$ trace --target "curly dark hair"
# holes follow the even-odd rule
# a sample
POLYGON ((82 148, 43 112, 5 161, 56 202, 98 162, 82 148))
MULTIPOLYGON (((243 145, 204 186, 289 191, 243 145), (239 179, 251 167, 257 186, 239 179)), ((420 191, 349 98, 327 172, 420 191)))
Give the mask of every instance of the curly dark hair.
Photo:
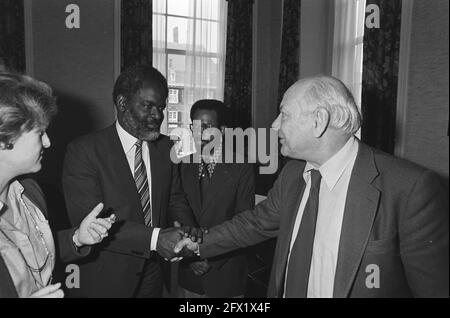
POLYGON ((219 126, 229 126, 229 111, 227 107, 226 107, 224 103, 218 100, 210 99, 202 99, 204 100, 199 100, 194 103, 191 109, 190 116, 192 121, 197 111, 201 110, 214 111, 217 116, 219 126))
POLYGON ((113 100, 116 105, 119 94, 120 95, 124 96, 127 100, 136 94, 139 90, 143 88, 143 83, 145 82, 158 85, 161 89, 165 100, 168 96, 168 87, 167 82, 164 76, 155 68, 148 65, 136 65, 128 68, 120 74, 115 83, 113 91, 113 100))
POLYGON ((22 74, 0 71, 0 142, 7 144, 11 144, 25 132, 38 128, 46 129, 52 118, 57 112, 56 99, 53 95, 50 86, 31 77, 22 74))

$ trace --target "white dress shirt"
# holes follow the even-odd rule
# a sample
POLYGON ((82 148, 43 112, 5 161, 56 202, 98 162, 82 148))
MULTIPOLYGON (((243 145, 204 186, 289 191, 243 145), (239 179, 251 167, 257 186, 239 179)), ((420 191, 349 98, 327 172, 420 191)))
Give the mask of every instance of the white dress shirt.
MULTIPOLYGON (((138 139, 130 134, 125 130, 121 126, 117 120, 116 124, 116 128, 125 154, 130 168, 131 173, 134 180, 135 159, 136 147, 136 143, 138 139)), ((148 145, 145 141, 142 144, 142 156, 146 169, 147 176, 149 187, 149 197, 151 206, 153 209, 152 198, 151 173, 150 164, 150 155, 148 145)), ((152 233, 151 244, 151 251, 156 251, 156 247, 160 228, 154 228, 152 233)))
POLYGON ((309 196, 311 185, 310 175, 312 169, 318 169, 322 175, 319 197, 319 203, 313 249, 307 294, 307 298, 329 298, 333 297, 333 292, 338 253, 341 230, 348 188, 351 175, 358 151, 359 145, 357 139, 352 136, 348 141, 338 152, 319 168, 315 167, 309 163, 306 164, 303 174, 306 186, 296 218, 292 235, 291 240, 288 258, 288 265, 291 251, 297 236, 305 206, 309 196))

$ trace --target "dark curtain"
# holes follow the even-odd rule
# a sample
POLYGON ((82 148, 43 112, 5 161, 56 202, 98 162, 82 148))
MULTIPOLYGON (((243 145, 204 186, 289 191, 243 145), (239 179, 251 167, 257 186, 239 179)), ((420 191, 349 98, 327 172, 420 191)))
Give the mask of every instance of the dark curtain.
POLYGON ((0 0, 0 68, 4 67, 5 68, 12 71, 25 72, 25 46, 24 23, 24 7, 23 0, 0 0))
POLYGON ((284 0, 283 9, 283 20, 281 50, 279 85, 279 102, 281 102, 283 95, 290 86, 298 80, 299 72, 300 46, 300 38, 301 0, 284 0))
POLYGON ((401 16, 401 0, 368 0, 366 5, 373 4, 379 5, 380 11, 380 28, 365 29, 363 59, 362 102, 363 125, 362 126, 362 140, 366 143, 376 148, 392 154, 395 146, 395 132, 396 114, 398 71, 400 40, 401 16))
MULTIPOLYGON (((279 112, 279 106, 282 100, 284 94, 290 86, 298 80, 299 76, 300 46, 300 34, 301 12, 301 0, 284 0, 283 5, 282 36, 281 45, 280 68, 279 80, 277 112, 279 112)), ((282 156, 280 151, 278 151, 279 157, 277 174, 272 175, 258 176, 257 192, 266 195, 268 191, 272 188, 274 182, 289 159, 282 156)))
POLYGON ((122 70, 130 66, 142 64, 152 65, 152 0, 123 0, 121 3, 121 68, 122 70))
POLYGON ((230 110, 232 127, 240 127, 245 129, 251 126, 252 62, 252 48, 253 0, 228 0, 227 35, 224 102, 230 110))

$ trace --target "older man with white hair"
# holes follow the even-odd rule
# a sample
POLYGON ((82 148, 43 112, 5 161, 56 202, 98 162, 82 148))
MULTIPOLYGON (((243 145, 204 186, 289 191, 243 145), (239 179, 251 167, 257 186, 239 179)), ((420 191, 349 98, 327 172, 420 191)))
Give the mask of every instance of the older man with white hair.
POLYGON ((414 164, 375 150, 362 143, 354 136, 361 124, 361 117, 351 94, 342 82, 333 77, 319 76, 297 81, 285 94, 281 106, 281 113, 272 125, 279 130, 282 154, 294 159, 285 166, 266 199, 254 209, 238 214, 234 218, 211 229, 201 245, 186 239, 177 244, 176 253, 184 247, 196 251, 204 258, 228 252, 234 249, 255 244, 271 237, 278 237, 268 291, 270 297, 449 297, 449 245, 448 198, 437 177, 431 172, 414 164))

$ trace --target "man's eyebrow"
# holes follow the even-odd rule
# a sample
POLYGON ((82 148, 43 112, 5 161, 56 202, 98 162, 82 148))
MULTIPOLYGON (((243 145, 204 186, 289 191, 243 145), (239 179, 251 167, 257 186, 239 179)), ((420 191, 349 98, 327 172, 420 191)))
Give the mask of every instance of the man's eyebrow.
MULTIPOLYGON (((141 102, 148 104, 156 106, 159 106, 158 103, 152 100, 145 99, 141 102)), ((165 103, 161 104, 164 105, 165 105, 165 103)))

